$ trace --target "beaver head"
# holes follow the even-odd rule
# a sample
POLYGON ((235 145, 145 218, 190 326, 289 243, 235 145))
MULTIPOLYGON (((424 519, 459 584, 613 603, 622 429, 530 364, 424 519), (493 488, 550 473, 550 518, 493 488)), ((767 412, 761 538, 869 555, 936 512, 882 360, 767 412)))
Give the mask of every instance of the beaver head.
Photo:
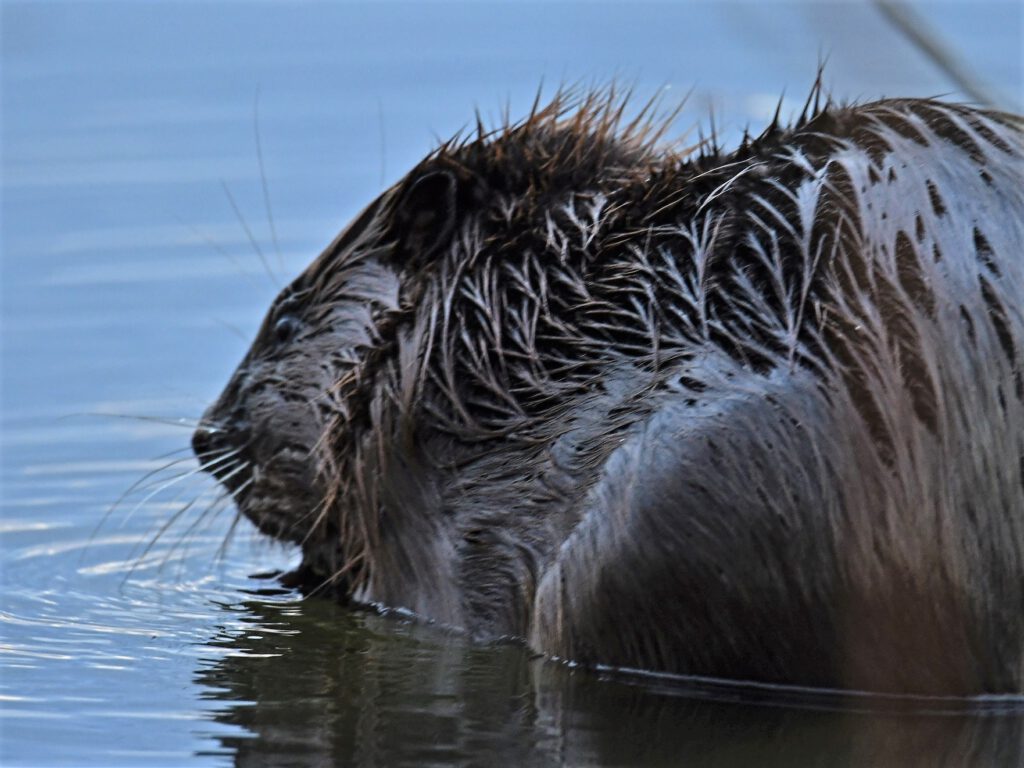
POLYGON ((307 270, 281 292, 266 315, 252 345, 217 401, 207 410, 192 438, 193 448, 204 469, 215 475, 233 496, 240 510, 263 532, 281 540, 301 542, 322 505, 324 487, 318 458, 323 428, 337 408, 331 390, 341 376, 355 366, 360 350, 373 346, 378 319, 398 305, 398 280, 375 245, 376 216, 386 201, 384 197, 371 205, 340 235, 307 270))

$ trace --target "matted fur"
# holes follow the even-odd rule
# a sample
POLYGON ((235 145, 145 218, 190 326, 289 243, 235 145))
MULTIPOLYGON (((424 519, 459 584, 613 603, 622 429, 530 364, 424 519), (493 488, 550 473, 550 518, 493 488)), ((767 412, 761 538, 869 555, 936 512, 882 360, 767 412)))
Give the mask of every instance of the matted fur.
POLYGON ((1024 688, 1024 145, 1021 118, 932 101, 890 100, 854 107, 825 106, 787 129, 776 124, 729 155, 705 144, 692 153, 659 148, 664 123, 642 116, 625 124, 625 99, 604 92, 537 105, 525 121, 444 144, 372 205, 275 303, 252 349, 196 439, 204 461, 239 450, 242 458, 212 467, 263 531, 303 544, 305 578, 354 600, 397 606, 484 637, 519 636, 543 653, 584 662, 758 681, 923 693, 1021 692, 1024 688))

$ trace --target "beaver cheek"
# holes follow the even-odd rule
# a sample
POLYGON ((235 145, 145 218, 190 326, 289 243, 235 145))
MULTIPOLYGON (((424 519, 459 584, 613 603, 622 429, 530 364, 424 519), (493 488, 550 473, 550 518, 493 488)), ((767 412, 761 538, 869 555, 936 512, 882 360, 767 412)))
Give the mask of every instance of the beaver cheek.
POLYGON ((320 421, 315 411, 309 404, 306 398, 299 398, 293 403, 277 396, 255 402, 250 407, 252 423, 250 450, 254 459, 258 464, 265 465, 279 456, 283 450, 289 452, 289 463, 312 462, 312 450, 320 436, 320 421))
POLYGON ((320 435, 320 422, 307 397, 284 399, 280 394, 268 390, 249 405, 252 422, 251 440, 246 450, 252 463, 252 492, 246 496, 243 512, 256 514, 262 525, 270 517, 279 528, 276 538, 292 539, 286 532, 298 525, 305 525, 311 510, 317 506, 321 497, 317 482, 318 468, 316 449, 320 435))

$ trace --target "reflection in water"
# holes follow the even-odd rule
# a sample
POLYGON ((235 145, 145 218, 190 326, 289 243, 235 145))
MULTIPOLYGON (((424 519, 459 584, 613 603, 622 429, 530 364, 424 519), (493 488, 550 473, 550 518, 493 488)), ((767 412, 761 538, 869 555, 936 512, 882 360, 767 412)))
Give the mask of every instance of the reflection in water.
POLYGON ((516 645, 478 645, 430 626, 348 610, 325 601, 312 600, 300 603, 246 603, 251 614, 238 619, 252 631, 220 636, 210 644, 218 653, 197 679, 210 700, 225 702, 215 718, 223 724, 241 727, 255 736, 217 736, 239 766, 296 765, 417 765, 501 762, 510 765, 873 766, 1024 765, 1024 712, 977 715, 875 714, 749 704, 720 698, 708 700, 702 692, 608 677, 540 660, 516 645))

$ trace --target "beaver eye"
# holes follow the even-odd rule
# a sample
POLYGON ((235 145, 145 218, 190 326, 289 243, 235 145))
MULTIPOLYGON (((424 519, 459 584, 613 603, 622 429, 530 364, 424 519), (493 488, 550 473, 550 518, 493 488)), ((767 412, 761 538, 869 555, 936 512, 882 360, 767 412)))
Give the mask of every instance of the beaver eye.
POLYGON ((299 321, 292 315, 283 315, 275 324, 273 330, 274 337, 280 344, 289 341, 295 336, 299 329, 300 325, 299 321))

